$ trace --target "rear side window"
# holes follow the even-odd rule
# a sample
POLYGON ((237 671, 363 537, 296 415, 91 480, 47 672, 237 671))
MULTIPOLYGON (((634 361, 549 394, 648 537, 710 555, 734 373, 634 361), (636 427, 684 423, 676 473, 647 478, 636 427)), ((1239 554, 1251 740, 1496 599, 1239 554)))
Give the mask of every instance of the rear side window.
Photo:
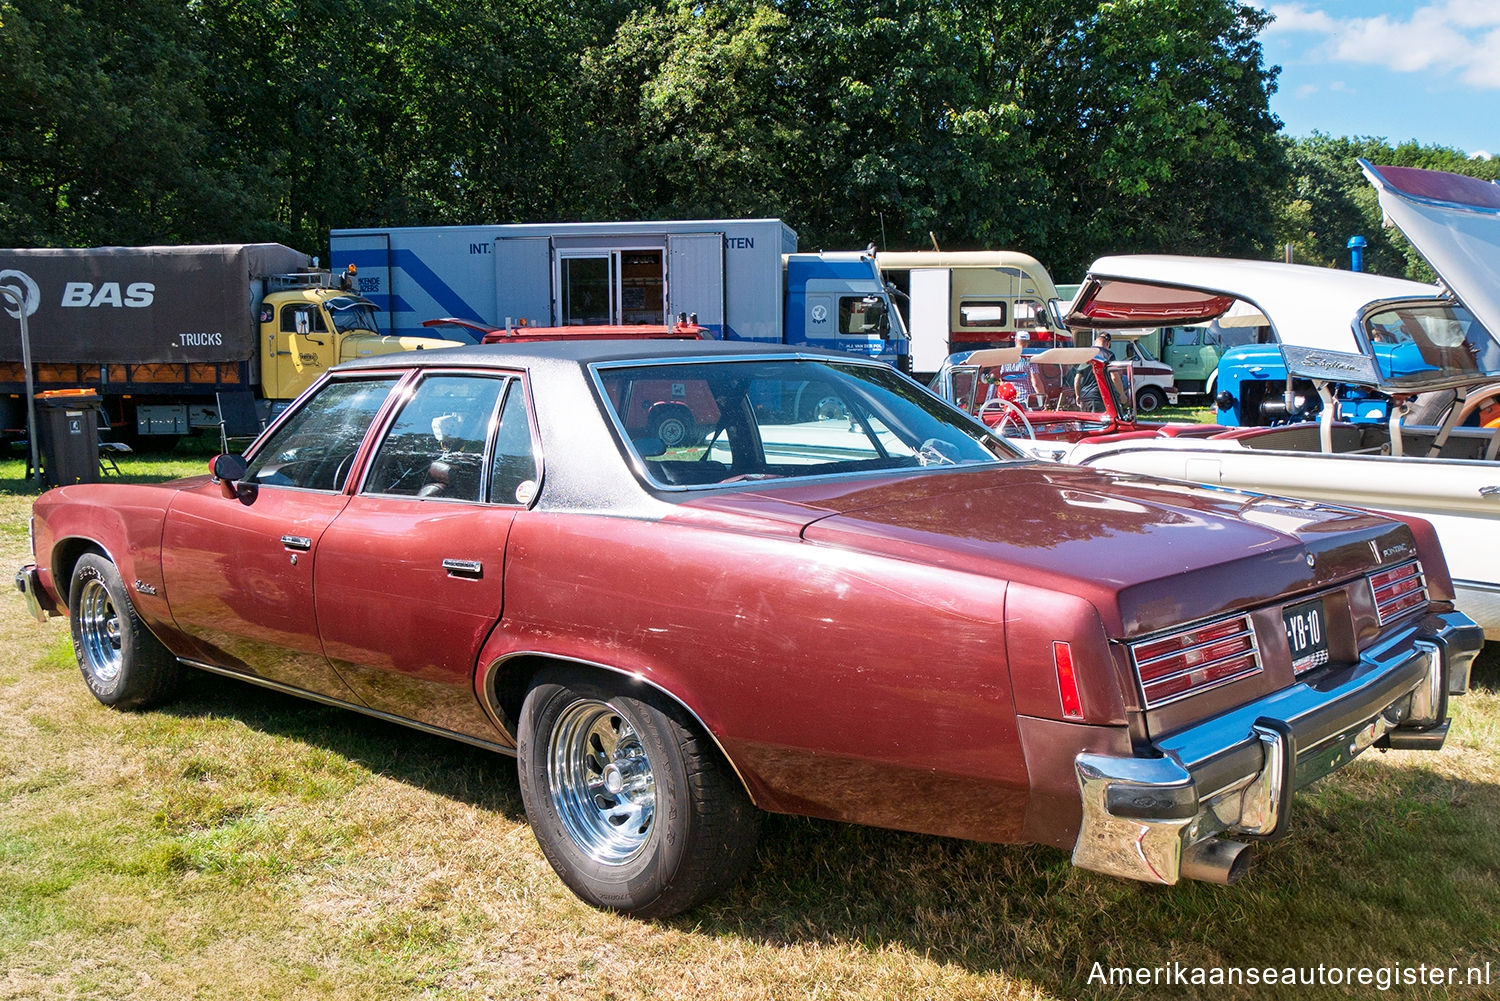
POLYGON ((523 386, 518 380, 511 382, 506 394, 496 434, 491 470, 490 501, 497 504, 529 504, 537 490, 537 465, 523 386))
POLYGON ((374 379, 330 381, 291 416, 250 460, 244 480, 256 483, 325 491, 342 490, 355 456, 370 427, 397 381, 394 377, 374 379))

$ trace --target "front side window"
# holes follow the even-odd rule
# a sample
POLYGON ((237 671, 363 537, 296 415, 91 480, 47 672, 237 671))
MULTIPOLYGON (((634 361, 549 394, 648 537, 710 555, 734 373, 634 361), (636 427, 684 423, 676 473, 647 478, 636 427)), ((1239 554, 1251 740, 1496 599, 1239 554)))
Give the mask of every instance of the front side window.
POLYGON ((306 330, 312 333, 327 333, 327 328, 324 322, 321 309, 317 305, 305 303, 285 305, 281 311, 280 331, 284 333, 298 333, 298 324, 300 319, 306 330))
POLYGON ((856 336, 874 335, 885 336, 891 328, 885 300, 875 296, 840 296, 839 301, 838 331, 841 335, 856 336))
POLYGON ((342 489, 361 443, 397 380, 394 376, 372 379, 327 382, 313 397, 305 402, 250 459, 244 481, 262 484, 335 492, 342 489))
POLYGON ((691 486, 827 474, 995 462, 1018 457, 1011 448, 977 424, 883 366, 781 359, 760 361, 647 365, 602 368, 598 376, 614 417, 641 468, 659 485, 691 486), (670 406, 687 429, 678 434, 677 426, 654 424, 650 416, 661 406, 670 406))
POLYGON ((422 379, 400 410, 375 455, 364 488, 366 493, 466 501, 482 500, 484 453, 505 379, 466 375, 433 375, 422 379))

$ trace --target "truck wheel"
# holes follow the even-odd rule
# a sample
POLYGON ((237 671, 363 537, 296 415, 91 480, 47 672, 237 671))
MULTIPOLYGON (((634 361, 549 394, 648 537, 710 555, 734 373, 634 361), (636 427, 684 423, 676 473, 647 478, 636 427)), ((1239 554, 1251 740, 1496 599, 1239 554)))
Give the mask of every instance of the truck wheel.
POLYGON ((522 796, 528 819, 546 857, 565 884, 587 903, 641 917, 660 918, 686 911, 722 891, 739 877, 752 858, 761 816, 711 742, 698 732, 680 708, 651 692, 629 695, 578 670, 553 670, 542 674, 524 700, 519 728, 518 763, 522 796))
POLYGON ((180 679, 180 664, 140 621, 115 566, 103 556, 91 552, 80 559, 71 578, 68 606, 75 655, 87 686, 100 703, 114 708, 133 709, 148 707, 171 698, 180 679))
POLYGON ((1159 388, 1152 386, 1141 387, 1136 396, 1136 411, 1140 414, 1148 414, 1156 412, 1166 405, 1166 397, 1159 388))

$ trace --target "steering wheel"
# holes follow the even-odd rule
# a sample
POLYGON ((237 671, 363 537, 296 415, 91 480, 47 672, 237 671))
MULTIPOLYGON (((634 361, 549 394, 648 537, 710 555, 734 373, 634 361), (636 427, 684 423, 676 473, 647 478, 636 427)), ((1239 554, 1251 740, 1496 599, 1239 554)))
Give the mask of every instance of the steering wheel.
POLYGON ((995 398, 987 401, 981 406, 977 416, 983 420, 987 414, 1000 413, 1002 417, 991 428, 997 435, 1006 436, 1008 428, 1015 424, 1018 428, 1024 428, 1026 438, 1036 440, 1037 436, 1034 428, 1024 411, 1012 401, 1001 398, 995 398))

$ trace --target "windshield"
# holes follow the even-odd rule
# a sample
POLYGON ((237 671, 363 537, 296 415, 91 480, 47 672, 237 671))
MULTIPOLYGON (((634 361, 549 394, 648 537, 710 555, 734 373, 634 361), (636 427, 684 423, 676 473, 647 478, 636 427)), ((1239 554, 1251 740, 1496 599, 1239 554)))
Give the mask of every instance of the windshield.
POLYGON ((1500 374, 1500 346, 1483 326, 1462 306, 1436 303, 1416 303, 1391 306, 1372 313, 1365 319, 1365 327, 1382 380, 1387 386, 1418 385, 1456 377, 1492 378, 1500 374))
POLYGON ((950 356, 932 383, 933 390, 956 406, 993 426, 1014 406, 1033 415, 1048 411, 1092 412, 1104 417, 1111 409, 1122 420, 1131 420, 1128 365, 1117 363, 1107 369, 1102 385, 1091 359, 1092 349, 1052 349, 1033 355, 1012 356, 1016 351, 977 351, 950 356))
POLYGON ((367 302, 358 302, 346 299, 329 300, 328 306, 336 330, 340 333, 346 333, 358 330, 363 330, 380 333, 375 307, 367 302))
POLYGON ((934 466, 985 464, 1021 457, 1014 449, 886 366, 788 359, 600 367, 597 377, 628 446, 650 479, 662 486, 697 486, 745 481, 934 466))

